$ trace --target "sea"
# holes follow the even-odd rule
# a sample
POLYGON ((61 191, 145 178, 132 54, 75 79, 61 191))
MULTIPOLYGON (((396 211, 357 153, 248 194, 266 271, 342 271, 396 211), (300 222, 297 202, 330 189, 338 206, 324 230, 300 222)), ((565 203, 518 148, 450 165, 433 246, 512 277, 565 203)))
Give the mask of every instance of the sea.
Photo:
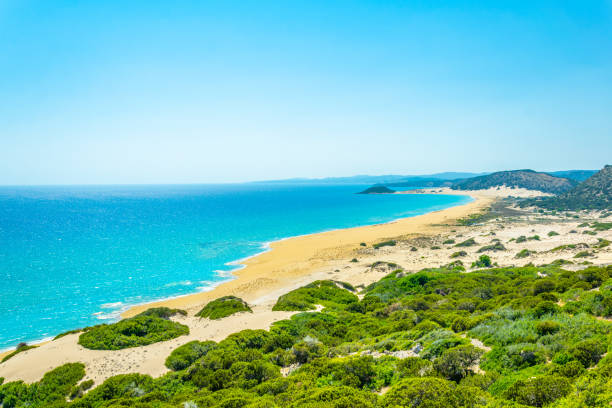
POLYGON ((31 343, 47 339, 67 330, 116 321, 127 308, 137 304, 209 290, 232 277, 232 272, 241 267, 240 261, 266 250, 270 242, 290 237, 336 229, 382 223, 463 204, 473 200, 468 196, 421 194, 355 194, 369 186, 357 185, 250 183, 246 184, 200 185, 76 186, 0 187, 0 350, 11 348, 22 342, 31 343))

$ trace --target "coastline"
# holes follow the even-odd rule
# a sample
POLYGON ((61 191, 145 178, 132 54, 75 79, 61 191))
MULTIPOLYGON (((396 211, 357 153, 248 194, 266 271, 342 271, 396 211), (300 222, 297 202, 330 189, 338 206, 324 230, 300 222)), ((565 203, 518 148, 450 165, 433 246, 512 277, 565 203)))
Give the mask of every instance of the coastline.
MULTIPOLYGON (((173 340, 136 348, 113 351, 89 350, 78 345, 78 334, 69 335, 57 340, 40 343, 37 348, 23 352, 0 365, 0 374, 7 381, 21 379, 29 383, 39 380, 43 374, 61 363, 73 361, 83 361, 87 367, 87 377, 98 383, 113 375, 137 371, 155 376, 161 375, 167 371, 163 362, 171 350, 193 339, 220 341, 232 333, 246 328, 257 329, 267 329, 273 322, 290 317, 294 313, 270 311, 280 295, 318 279, 346 280, 354 284, 368 284, 385 276, 386 271, 377 271, 364 274, 360 267, 348 270, 347 263, 363 249, 359 243, 366 242, 370 251, 372 244, 389 239, 407 239, 443 233, 450 229, 453 221, 482 210, 498 197, 500 193, 443 191, 436 190, 431 193, 466 195, 474 198, 471 202, 415 216, 403 218, 386 223, 334 230, 286 238, 272 242, 264 251, 239 261, 242 266, 232 271, 234 278, 224 282, 209 291, 180 296, 134 306, 122 313, 121 318, 131 317, 149 308, 162 306, 184 309, 189 313, 184 323, 190 325, 191 333, 173 340), (225 295, 234 295, 242 298, 253 306, 254 314, 240 314, 216 322, 192 317, 209 301, 225 295)), ((386 251, 382 249, 375 252, 383 257, 386 251)), ((408 194, 424 192, 407 191, 398 194, 408 194)), ((0 353, 0 359, 12 351, 0 353)))
MULTIPOLYGON (((432 193, 470 195, 475 201, 421 215, 376 225, 336 230, 289 238, 273 242, 266 251, 243 260, 244 266, 234 272, 236 278, 220 285, 212 290, 132 307, 121 317, 129 317, 151 307, 162 306, 186 309, 189 315, 171 318, 189 327, 189 334, 145 346, 116 350, 90 350, 78 345, 79 333, 69 334, 59 339, 40 344, 36 348, 22 352, 0 365, 0 375, 7 382, 19 380, 29 383, 38 382, 47 371, 69 362, 82 362, 86 369, 86 380, 91 379, 98 385, 110 377, 119 374, 139 373, 157 377, 169 372, 165 365, 166 357, 176 348, 191 341, 221 341, 231 334, 246 329, 268 329, 275 322, 289 318, 297 312, 271 311, 279 296, 313 281, 328 279, 347 282, 359 289, 379 280, 396 268, 411 272, 438 267, 452 260, 456 247, 445 242, 450 239, 455 242, 473 238, 478 244, 465 249, 464 261, 469 273, 469 262, 480 257, 479 247, 490 241, 493 234, 505 243, 506 249, 491 254, 498 265, 548 264, 560 258, 573 259, 581 247, 568 245, 588 241, 584 234, 575 233, 585 221, 600 220, 599 214, 585 214, 579 218, 549 215, 511 209, 509 215, 476 224, 462 225, 456 221, 491 207, 494 201, 509 196, 527 197, 542 194, 532 191, 504 188, 480 191, 455 191, 442 189, 407 191, 400 194, 432 193), (254 313, 238 313, 216 321, 194 316, 208 301, 229 294, 244 298, 251 307, 254 313), (516 243, 516 237, 538 235, 542 239, 516 243), (371 245, 392 239, 397 241, 395 245, 375 248, 371 245), (529 256, 518 260, 515 254, 524 249, 529 250, 529 256), (560 252, 553 248, 569 248, 560 252), (548 235, 553 230, 559 234, 548 235)), ((593 252, 589 262, 605 265, 612 264, 612 246, 593 252)), ((612 241, 612 230, 600 232, 589 240, 595 245, 600 237, 612 241)), ((584 267, 582 263, 570 261, 567 270, 578 270, 584 267)))
MULTIPOLYGON (((290 284, 296 279, 300 279, 316 271, 330 261, 339 261, 352 256, 362 241, 369 245, 387 239, 418 235, 434 234, 441 231, 443 223, 458 219, 487 207, 496 198, 496 194, 479 191, 465 191, 445 190, 441 192, 428 190, 427 193, 440 194, 461 195, 470 197, 474 200, 467 203, 410 217, 405 217, 384 223, 332 230, 283 238, 264 244, 264 250, 256 254, 228 263, 239 267, 230 272, 233 279, 222 282, 210 290, 134 305, 121 314, 121 318, 128 318, 136 315, 149 308, 163 306, 187 310, 190 314, 199 311, 194 309, 204 306, 206 302, 227 295, 239 296, 248 302, 252 302, 269 292, 274 292, 280 289, 293 290, 296 286, 290 284)), ((425 194, 424 190, 408 190, 395 194, 425 194)))

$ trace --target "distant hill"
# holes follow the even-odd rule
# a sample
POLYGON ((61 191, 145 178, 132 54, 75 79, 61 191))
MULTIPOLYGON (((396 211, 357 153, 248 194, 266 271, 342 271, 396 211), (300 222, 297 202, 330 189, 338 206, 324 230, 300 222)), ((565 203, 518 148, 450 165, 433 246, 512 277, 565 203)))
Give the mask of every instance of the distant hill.
POLYGON ((565 171, 546 172, 549 174, 558 177, 566 178, 580 182, 584 181, 599 171, 597 170, 569 170, 565 171))
POLYGON ((503 171, 490 174, 457 181, 453 183, 452 188, 459 190, 477 190, 500 186, 515 187, 541 191, 546 193, 559 194, 571 190, 578 182, 566 178, 556 177, 546 173, 538 172, 531 170, 514 170, 512 171, 503 171))
POLYGON ((359 194, 388 194, 395 193, 395 191, 385 186, 379 185, 375 186, 373 186, 368 188, 365 190, 358 193, 359 194))
POLYGON ((445 181, 471 177, 482 175, 487 173, 444 172, 427 175, 383 175, 379 176, 365 175, 360 175, 345 177, 309 178, 298 178, 278 180, 258 181, 254 183, 258 183, 315 184, 353 184, 392 185, 418 187, 437 187, 437 185, 422 185, 426 181, 421 181, 421 185, 407 184, 408 182, 418 182, 421 180, 441 180, 445 181))
POLYGON ((391 183, 386 183, 387 186, 394 187, 451 187, 454 181, 449 179, 449 180, 433 178, 417 177, 412 177, 399 181, 391 183))
POLYGON ((544 199, 532 200, 527 201, 524 205, 534 204, 545 208, 561 210, 603 209, 612 209, 612 166, 607 164, 604 168, 571 190, 556 197, 552 197, 544 199))

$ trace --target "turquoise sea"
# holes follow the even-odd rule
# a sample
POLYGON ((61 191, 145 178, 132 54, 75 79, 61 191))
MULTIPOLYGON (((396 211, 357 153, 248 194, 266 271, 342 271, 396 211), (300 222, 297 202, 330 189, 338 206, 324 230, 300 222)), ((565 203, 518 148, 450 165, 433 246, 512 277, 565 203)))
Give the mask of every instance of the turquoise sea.
POLYGON ((221 282, 231 278, 231 271, 239 267, 236 261, 263 251, 268 242, 288 237, 334 229, 386 222, 399 218, 418 215, 472 201, 468 196, 433 195, 355 195, 367 185, 301 185, 252 183, 226 185, 134 186, 40 187, 0 187, 0 350, 12 347, 23 341, 30 342, 50 337, 67 330, 116 320, 121 312, 131 305, 210 289, 221 282))

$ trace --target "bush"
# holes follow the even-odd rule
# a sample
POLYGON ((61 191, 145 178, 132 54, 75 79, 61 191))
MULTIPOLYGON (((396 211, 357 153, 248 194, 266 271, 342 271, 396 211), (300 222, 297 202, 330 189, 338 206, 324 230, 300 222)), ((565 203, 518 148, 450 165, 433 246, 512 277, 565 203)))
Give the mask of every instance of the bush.
POLYGON ((448 239, 442 242, 442 243, 446 245, 455 244, 455 240, 453 239, 448 239))
POLYGON ((525 258, 533 254, 533 252, 527 249, 524 249, 520 251, 515 255, 515 258, 520 259, 525 258))
POLYGON ((328 306, 341 306, 358 302, 358 298, 343 287, 352 287, 340 282, 326 280, 324 281, 316 281, 310 284, 281 296, 277 301, 272 310, 277 311, 302 311, 315 309, 317 304, 328 306))
POLYGON ((515 401, 521 404, 537 407, 541 407, 567 395, 571 389, 571 385, 567 378, 559 376, 545 376, 541 377, 531 378, 524 380, 520 380, 516 382, 504 393, 504 397, 515 401))
POLYGON ((471 267, 474 268, 487 268, 492 266, 492 262, 490 257, 486 255, 481 255, 478 259, 478 260, 472 263, 471 267))
POLYGON ((496 242, 495 244, 487 245, 480 248, 479 248, 477 252, 480 253, 490 251, 505 251, 506 249, 504 245, 500 242, 496 242))
POLYGON ((195 315, 199 317, 212 319, 214 320, 219 319, 241 312, 252 312, 252 310, 244 300, 234 296, 225 296, 210 302, 195 315))
POLYGON ((598 341, 591 339, 585 340, 578 343, 573 347, 571 351, 571 355, 585 367, 588 368, 596 364, 600 360, 602 356, 606 351, 606 347, 598 341))
POLYGON ((457 251, 450 255, 450 258, 454 258, 467 256, 467 252, 465 251, 457 251))
POLYGON ((560 234, 555 231, 551 231, 546 234, 550 237, 554 236, 558 236, 560 234))
POLYGON ((537 323, 536 328, 537 333, 541 336, 553 334, 560 330, 561 325, 557 322, 553 321, 542 321, 537 323))
POLYGON ((472 238, 471 238, 455 245, 455 247, 468 247, 472 246, 477 245, 476 241, 472 238))
POLYGON ((374 249, 378 249, 382 247, 389 246, 394 246, 398 243, 394 240, 387 240, 389 241, 385 241, 378 243, 372 245, 372 246, 374 249))
POLYGON ((173 350, 171 354, 167 358, 165 362, 165 366, 174 371, 182 370, 188 367, 198 359, 203 356, 216 347, 216 343, 212 341, 201 342, 196 340, 187 343, 173 350))
POLYGON ((466 345, 447 350, 438 358, 434 362, 435 369, 445 378, 452 381, 458 382, 470 374, 472 374, 472 367, 479 359, 482 355, 483 351, 471 345, 466 345))
POLYGON ((456 398, 454 394, 454 384, 442 379, 430 377, 422 378, 409 378, 401 381, 390 389, 384 396, 382 400, 381 406, 391 408, 399 407, 424 408, 449 408, 458 407, 456 398))
POLYGON ((160 317, 155 313, 149 313, 145 312, 132 318, 125 319, 113 324, 96 326, 90 328, 79 336, 78 343, 86 348, 97 350, 115 350, 146 345, 175 338, 189 333, 189 327, 160 317))

